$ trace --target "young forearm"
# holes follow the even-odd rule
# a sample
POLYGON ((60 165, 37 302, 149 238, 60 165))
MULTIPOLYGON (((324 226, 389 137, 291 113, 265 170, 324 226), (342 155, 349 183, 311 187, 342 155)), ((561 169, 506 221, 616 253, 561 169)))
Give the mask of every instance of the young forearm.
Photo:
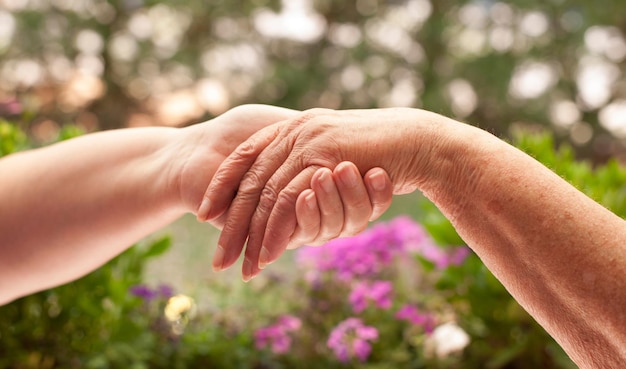
POLYGON ((169 149, 179 130, 166 128, 142 128, 105 132, 86 136, 41 149, 15 154, 0 160, 0 175, 3 189, 0 193, 0 252, 0 303, 34 291, 60 284, 79 277, 94 269, 146 235, 169 223, 184 213, 170 170, 174 170, 169 149))
POLYGON ((437 156, 451 158, 447 161, 433 161, 436 174, 421 186, 425 194, 430 197, 453 223, 459 233, 515 297, 559 342, 581 367, 607 368, 617 367, 626 360, 626 296, 624 292, 626 273, 626 222, 587 197, 538 162, 502 141, 478 129, 448 121, 443 125, 457 131, 447 136, 460 138, 447 142, 443 152, 438 152, 437 156))
MULTIPOLYGON (((298 114, 293 110, 263 105, 244 105, 235 108, 209 121, 180 129, 166 128, 151 128, 129 129, 92 134, 44 148, 13 155, 0 160, 0 304, 24 295, 73 280, 94 269, 142 238, 185 213, 196 213, 217 166, 242 142, 261 129, 298 114)), ((311 224, 309 231, 302 234, 303 242, 315 241, 319 224, 311 224)), ((221 218, 210 221, 215 227, 221 228, 221 218)))

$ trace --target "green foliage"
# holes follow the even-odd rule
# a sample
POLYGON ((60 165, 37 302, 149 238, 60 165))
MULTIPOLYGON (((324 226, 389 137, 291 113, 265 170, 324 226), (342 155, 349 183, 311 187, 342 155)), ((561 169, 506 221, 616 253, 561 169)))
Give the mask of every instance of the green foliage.
POLYGON ((0 368, 75 368, 148 367, 151 361, 167 361, 166 351, 156 356, 155 346, 170 344, 169 330, 152 326, 153 322, 146 313, 151 307, 129 293, 130 288, 141 283, 143 268, 148 259, 169 247, 170 239, 166 237, 149 244, 133 247, 95 271, 79 280, 60 287, 25 297, 0 308, 0 368))
POLYGON ((86 132, 80 127, 76 125, 72 124, 67 124, 69 125, 64 125, 59 131, 56 141, 62 141, 77 137, 82 135, 86 132))
POLYGON ((576 161, 573 148, 566 144, 560 145, 557 149, 553 135, 547 132, 539 134, 525 134, 519 131, 514 134, 514 143, 522 150, 529 154, 561 176, 581 191, 607 208, 622 218, 626 218, 626 192, 623 187, 626 182, 626 171, 615 158, 611 158, 605 163, 594 166, 589 161, 576 161))
POLYGON ((0 119, 0 157, 7 155, 25 148, 26 147, 27 139, 26 135, 18 128, 14 125, 4 120, 0 119))

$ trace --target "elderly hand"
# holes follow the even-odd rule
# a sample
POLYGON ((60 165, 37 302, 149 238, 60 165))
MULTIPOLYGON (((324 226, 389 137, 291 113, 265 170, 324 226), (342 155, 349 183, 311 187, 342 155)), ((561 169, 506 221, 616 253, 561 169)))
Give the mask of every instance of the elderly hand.
MULTIPOLYGON (((323 172, 317 172, 321 168, 333 169, 333 179, 348 188, 372 168, 380 167, 390 174, 394 193, 406 193, 416 190, 421 178, 415 174, 425 175, 426 164, 414 153, 429 149, 437 142, 428 141, 436 127, 431 123, 435 120, 432 113, 413 109, 392 109, 340 111, 313 109, 286 121, 262 130, 238 147, 223 163, 216 173, 205 195, 198 213, 199 219, 213 219, 224 214, 228 207, 227 219, 218 245, 224 252, 216 255, 213 268, 220 269, 230 266, 241 252, 248 239, 243 266, 243 276, 246 281, 256 275, 264 266, 273 261, 286 249, 295 228, 296 218, 293 213, 300 200, 297 196, 311 184, 319 195, 322 186, 316 186, 316 182, 324 178, 323 172), (344 161, 354 162, 360 173, 348 169, 344 161), (420 147, 420 142, 429 142, 424 147, 420 147)), ((369 181, 373 188, 378 179, 375 171, 369 181)), ((359 230, 354 228, 345 233, 352 234, 359 230)))
MULTIPOLYGON (((374 220, 389 207, 392 195, 390 179, 383 170, 377 169, 367 175, 364 183, 359 176, 357 183, 349 187, 344 186, 341 182, 336 184, 331 174, 321 170, 311 184, 312 188, 303 192, 300 197, 296 213, 297 223, 289 241, 289 247, 294 248, 304 244, 313 245, 321 244, 330 239, 351 234, 366 227, 369 220, 374 220)), ((185 128, 186 133, 179 149, 180 156, 185 158, 184 168, 181 172, 180 185, 181 198, 187 209, 195 213, 214 172, 210 168, 223 161, 238 145, 260 129, 301 114, 297 111, 265 105, 244 105, 232 109, 211 121, 185 128)), ((222 216, 211 219, 210 223, 219 229, 223 227, 226 216, 226 212, 222 216)), ((346 164, 339 171, 350 171, 359 173, 353 165, 346 164)), ((222 248, 217 248, 216 254, 224 253, 222 248)))
MULTIPOLYGON (((179 176, 178 181, 181 200, 186 211, 196 213, 203 195, 213 176, 218 163, 222 163, 233 151, 240 144, 261 129, 282 121, 299 116, 302 112, 273 106, 251 104, 236 107, 209 121, 183 128, 181 139, 173 150, 175 158, 180 158, 182 170, 176 170, 179 176)), ((214 219, 212 224, 221 229, 222 225, 221 219, 214 219)))

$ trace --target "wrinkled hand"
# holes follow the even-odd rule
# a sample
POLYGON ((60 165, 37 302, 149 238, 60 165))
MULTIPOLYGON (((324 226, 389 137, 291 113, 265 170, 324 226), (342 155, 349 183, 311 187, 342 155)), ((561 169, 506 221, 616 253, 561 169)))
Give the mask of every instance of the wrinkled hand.
MULTIPOLYGON (((323 181, 314 180, 312 186, 316 191, 308 190, 301 194, 296 215, 298 220, 296 229, 291 238, 289 247, 293 248, 306 244, 313 245, 320 244, 330 239, 346 235, 346 230, 366 228, 369 219, 375 219, 387 209, 391 202, 391 182, 385 171, 377 170, 366 177, 364 183, 359 176, 357 185, 350 188, 336 184, 331 175, 321 172, 319 177, 323 181), (322 183, 327 190, 322 191, 322 183), (373 187, 372 182, 378 187, 373 187)), ((234 151, 236 147, 258 130, 284 120, 298 116, 302 112, 265 105, 244 105, 232 109, 210 121, 186 128, 180 144, 176 149, 185 159, 179 182, 181 198, 189 211, 196 212, 206 189, 217 167, 234 151)), ((226 212, 221 216, 213 219, 209 222, 220 230, 223 226, 226 216, 226 212)), ((343 169, 357 171, 348 164, 343 169)), ((216 254, 220 253, 222 249, 218 248, 216 254)))
MULTIPOLYGON (((293 110, 271 106, 250 104, 236 107, 209 121, 184 128, 182 137, 178 145, 175 149, 177 156, 182 158, 183 162, 179 171, 179 190, 182 203, 186 210, 195 213, 210 182, 217 168, 235 149, 239 145, 259 130, 281 121, 298 116, 301 112, 293 110)), ((211 223, 218 228, 222 229, 224 217, 212 219, 211 223)))
MULTIPOLYGON (((295 207, 302 202, 298 196, 311 184, 315 190, 315 173, 321 168, 334 168, 333 177, 342 183, 352 183, 352 179, 338 165, 344 161, 354 162, 362 175, 376 167, 382 168, 391 175, 394 193, 405 193, 415 191, 419 180, 414 173, 422 166, 416 153, 419 149, 415 136, 433 129, 427 121, 428 116, 415 109, 394 109, 339 111, 315 109, 303 113, 286 121, 262 130, 238 147, 221 165, 206 192, 197 216, 201 219, 213 219, 223 215, 228 208, 227 218, 218 245, 224 251, 214 259, 214 268, 219 269, 230 266, 241 252, 247 239, 243 269, 243 276, 245 281, 256 275, 264 266, 273 261, 285 250, 296 227, 295 207)), ((323 172, 316 177, 323 177, 323 172)))

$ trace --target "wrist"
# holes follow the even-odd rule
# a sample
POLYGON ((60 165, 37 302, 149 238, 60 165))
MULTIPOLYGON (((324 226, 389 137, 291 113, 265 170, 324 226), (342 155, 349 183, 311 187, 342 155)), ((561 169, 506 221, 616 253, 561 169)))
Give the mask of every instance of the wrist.
POLYGON ((491 134, 479 128, 439 115, 430 113, 437 116, 432 135, 428 139, 433 142, 427 156, 423 158, 424 164, 423 172, 425 175, 421 176, 419 186, 421 191, 441 208, 447 208, 454 211, 463 207, 465 202, 471 197, 476 196, 484 172, 493 157, 500 155, 504 142, 491 134))
POLYGON ((206 122, 186 127, 178 130, 175 138, 166 151, 166 155, 172 166, 169 189, 177 198, 177 205, 185 212, 196 214, 204 193, 223 158, 216 150, 215 135, 207 135, 206 122))
POLYGON ((394 184, 394 194, 404 194, 412 192, 418 189, 423 192, 432 188, 437 189, 446 182, 457 166, 462 157, 462 137, 463 133, 461 132, 466 125, 432 112, 420 109, 396 108, 398 119, 392 121, 392 129, 386 128, 386 134, 376 135, 375 142, 384 136, 387 140, 382 146, 386 148, 385 152, 377 152, 385 161, 384 168, 387 168, 394 184))

